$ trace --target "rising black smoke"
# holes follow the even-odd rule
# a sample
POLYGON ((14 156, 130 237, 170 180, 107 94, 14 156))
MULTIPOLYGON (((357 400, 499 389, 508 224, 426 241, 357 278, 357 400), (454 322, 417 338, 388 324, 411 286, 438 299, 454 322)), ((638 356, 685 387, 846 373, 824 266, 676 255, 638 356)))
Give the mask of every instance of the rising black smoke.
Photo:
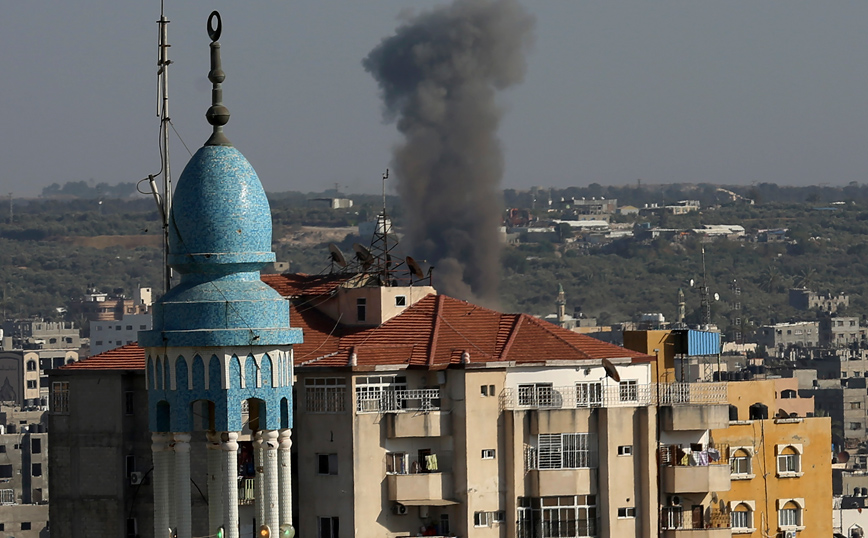
POLYGON ((503 172, 503 155, 496 133, 503 111, 495 101, 496 92, 522 81, 525 70, 525 54, 530 45, 534 20, 515 0, 457 0, 451 4, 408 18, 394 35, 383 40, 363 61, 364 68, 378 81, 388 120, 395 121, 405 140, 394 150, 392 167, 396 173, 408 226, 409 249, 435 266, 435 285, 448 295, 492 305, 497 301, 500 244, 498 236, 502 207, 499 185, 503 172))

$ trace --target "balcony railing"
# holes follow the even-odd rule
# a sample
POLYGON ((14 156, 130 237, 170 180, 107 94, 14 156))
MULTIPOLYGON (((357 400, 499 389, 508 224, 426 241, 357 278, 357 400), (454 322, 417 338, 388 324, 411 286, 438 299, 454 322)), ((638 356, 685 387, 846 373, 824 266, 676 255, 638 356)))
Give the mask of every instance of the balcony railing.
POLYGON ((251 504, 254 502, 255 494, 255 479, 251 478, 240 478, 238 486, 238 498, 239 504, 244 505, 251 504))
POLYGON ((520 388, 505 388, 501 393, 501 408, 507 410, 633 407, 642 407, 657 404, 667 406, 705 404, 727 404, 727 388, 725 383, 676 383, 658 386, 651 384, 625 384, 605 386, 594 383, 579 383, 574 386, 553 387, 536 385, 533 389, 520 388))
POLYGON ((720 465, 729 465, 728 453, 729 451, 729 444, 716 443, 714 447, 708 447, 702 450, 696 450, 688 452, 684 450, 678 445, 669 445, 658 447, 658 458, 661 466, 697 466, 720 465))
POLYGON ((674 506, 661 509, 660 523, 663 530, 698 530, 719 528, 724 529, 730 527, 730 518, 728 514, 717 510, 707 513, 703 507, 703 514, 698 514, 694 517, 695 512, 690 509, 685 509, 680 506, 674 506))
POLYGON ((363 413, 368 412, 384 413, 393 412, 416 411, 426 412, 440 409, 440 391, 438 387, 428 389, 385 389, 377 391, 356 392, 357 412, 363 413))

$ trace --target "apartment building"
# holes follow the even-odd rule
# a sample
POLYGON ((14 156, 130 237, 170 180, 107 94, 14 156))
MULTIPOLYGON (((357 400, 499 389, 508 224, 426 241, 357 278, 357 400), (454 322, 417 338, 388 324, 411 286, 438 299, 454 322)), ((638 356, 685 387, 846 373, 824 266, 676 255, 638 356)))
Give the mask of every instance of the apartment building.
POLYGON ((716 442, 728 447, 732 487, 718 496, 718 503, 729 509, 733 535, 760 537, 832 536, 832 482, 831 421, 829 417, 806 417, 769 409, 763 402, 776 402, 776 379, 728 383, 728 391, 731 413, 728 426, 711 432, 716 442))
POLYGON ((39 538, 47 535, 49 526, 47 436, 43 420, 44 411, 40 409, 23 409, 17 406, 3 405, 0 409, 0 536, 13 536, 19 538, 39 538))
MULTIPOLYGON (((381 325, 346 335, 334 321, 340 317, 300 306, 292 311, 293 324, 304 328, 305 341, 295 346, 297 401, 294 434, 299 462, 316 462, 299 468, 298 530, 326 538, 337 537, 348 528, 353 536, 543 536, 659 536, 662 504, 667 506, 664 536, 677 537, 701 528, 705 536, 730 536, 727 513, 713 504, 712 495, 729 488, 729 469, 709 435, 710 428, 727 425, 726 385, 667 384, 657 389, 653 357, 596 340, 525 315, 504 314, 444 296, 427 295, 381 325), (606 371, 603 358, 614 367, 619 381, 606 371), (665 452, 668 458, 658 469, 658 457, 665 452), (348 502, 333 503, 336 491, 348 502)), ((363 288, 368 295, 384 288, 363 288)))

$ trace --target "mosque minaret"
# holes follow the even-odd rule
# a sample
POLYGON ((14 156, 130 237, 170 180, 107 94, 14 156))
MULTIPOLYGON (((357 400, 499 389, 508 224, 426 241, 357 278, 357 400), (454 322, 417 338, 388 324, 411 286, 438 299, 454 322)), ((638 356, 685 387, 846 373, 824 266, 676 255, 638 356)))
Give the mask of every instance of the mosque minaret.
POLYGON ((219 39, 223 25, 216 11, 208 19, 211 53, 212 104, 205 115, 213 130, 211 136, 190 160, 178 181, 169 218, 168 263, 181 277, 180 282, 153 305, 153 330, 139 332, 139 344, 145 348, 150 429, 152 433, 155 537, 191 538, 194 518, 191 500, 191 444, 195 432, 204 430, 207 446, 208 535, 223 533, 225 538, 239 538, 237 449, 240 432, 246 424, 253 433, 256 476, 256 520, 273 533, 292 534, 290 459, 292 416, 292 344, 303 342, 300 328, 290 328, 289 302, 260 280, 260 268, 276 259, 271 249, 272 225, 270 209, 265 192, 252 166, 222 132, 230 116, 222 101, 222 83, 225 77, 221 64, 219 39))

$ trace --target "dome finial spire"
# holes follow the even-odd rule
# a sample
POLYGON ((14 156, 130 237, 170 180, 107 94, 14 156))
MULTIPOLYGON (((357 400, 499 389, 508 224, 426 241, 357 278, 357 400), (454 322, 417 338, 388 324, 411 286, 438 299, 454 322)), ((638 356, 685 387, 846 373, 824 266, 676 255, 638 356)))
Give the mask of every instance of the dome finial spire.
POLYGON ((230 115, 228 110, 222 103, 223 98, 222 83, 226 77, 222 69, 221 63, 219 38, 222 32, 222 20, 218 11, 213 11, 209 16, 207 26, 208 34, 211 40, 211 69, 207 77, 212 83, 212 104, 206 113, 206 118, 209 124, 213 126, 213 133, 204 145, 209 146, 233 146, 223 132, 223 127, 229 120, 230 115))

